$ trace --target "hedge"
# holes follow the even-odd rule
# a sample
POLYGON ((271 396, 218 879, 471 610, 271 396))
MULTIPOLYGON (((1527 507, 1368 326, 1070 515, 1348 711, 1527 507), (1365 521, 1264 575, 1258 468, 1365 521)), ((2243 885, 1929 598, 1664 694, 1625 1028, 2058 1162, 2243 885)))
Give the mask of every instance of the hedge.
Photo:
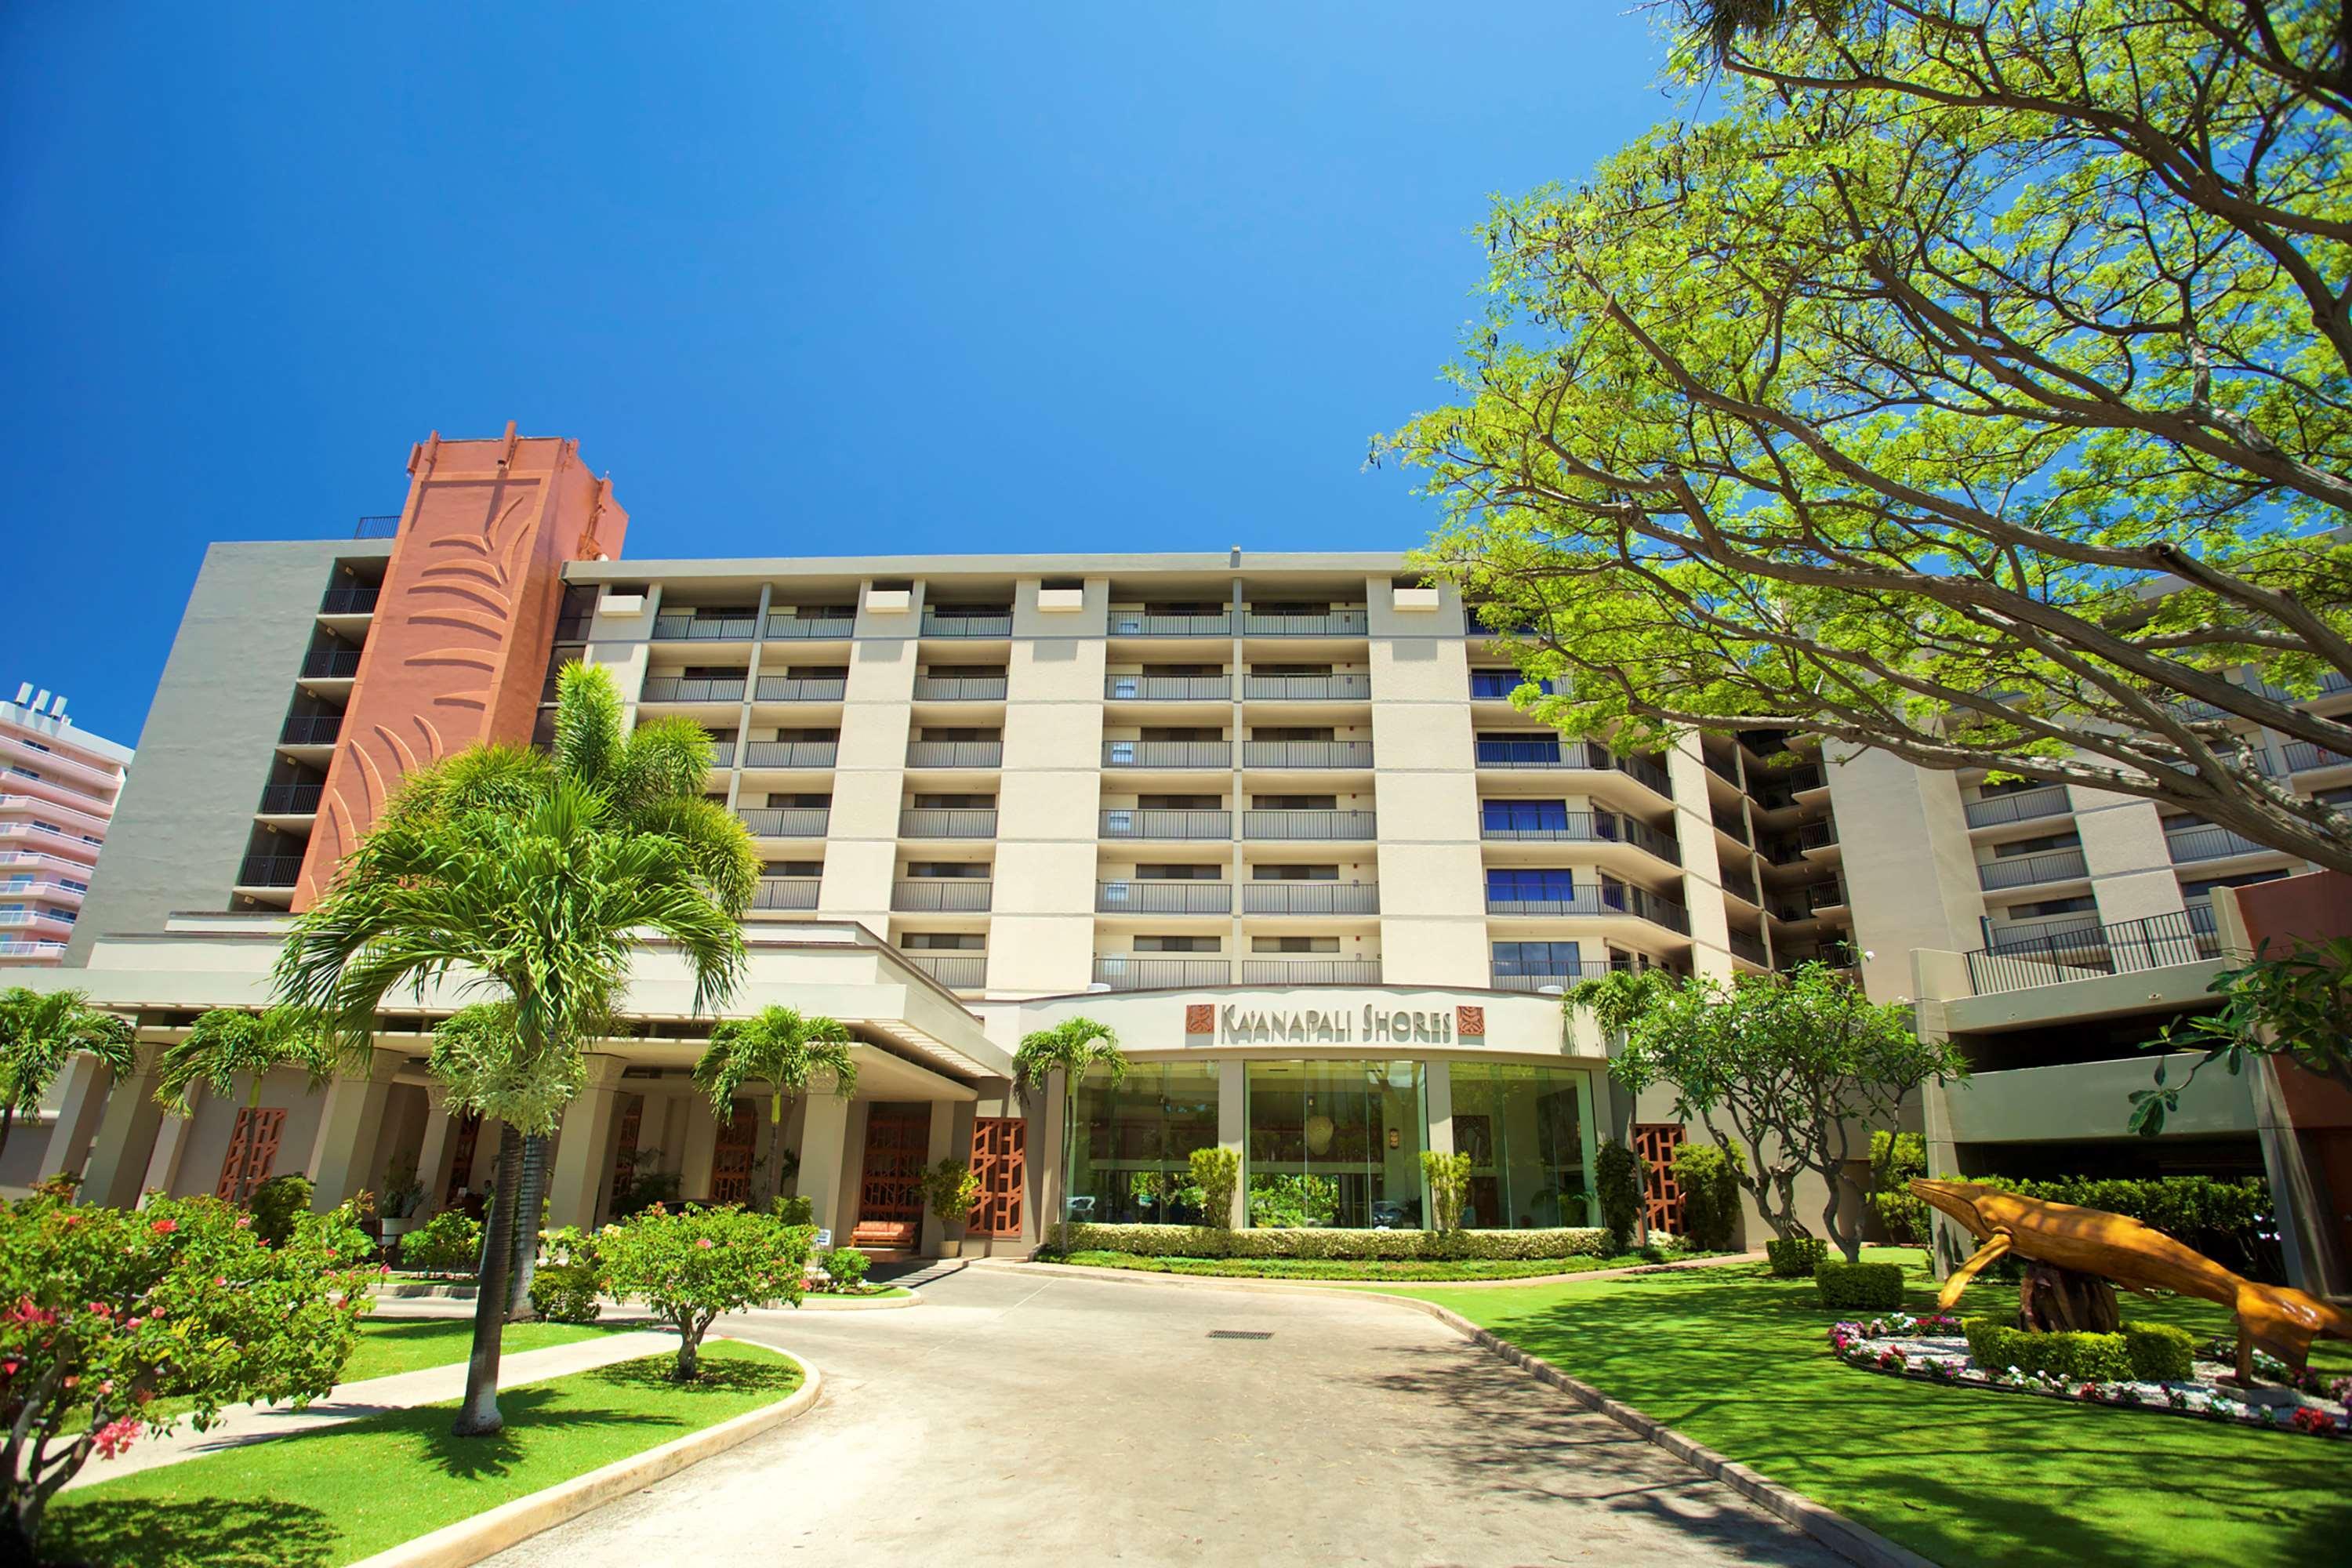
POLYGON ((2189 1331, 2175 1325, 2153 1322, 2124 1322, 2121 1331, 2135 1378, 2150 1382, 2186 1382, 2194 1376, 2193 1362, 2198 1341, 2189 1331))
POLYGON ((1068 1249, 1113 1251, 1142 1257, 1399 1260, 1433 1259, 1524 1260, 1581 1256, 1606 1257, 1607 1232, 1586 1227, 1516 1230, 1466 1230, 1445 1233, 1407 1229, 1292 1228, 1228 1229, 1189 1226, 1073 1223, 1067 1226, 1068 1249))
POLYGON ((1827 1243, 1819 1238, 1808 1237, 1771 1238, 1765 1243, 1769 1272, 1773 1278, 1810 1278, 1827 1254, 1827 1243))
POLYGON ((1814 1277, 1822 1305, 1832 1310, 1879 1311, 1900 1310, 1903 1300, 1903 1271, 1897 1263, 1846 1263, 1840 1259, 1825 1258, 1817 1265, 1814 1277))
MULTIPOLYGON (((2276 1283, 2283 1280, 2275 1242, 2263 1239, 2275 1226, 2268 1184, 2258 1176, 2230 1181, 2200 1175, 2155 1178, 2066 1178, 2052 1181, 2018 1180, 1991 1175, 1958 1178, 2021 1195, 2114 1213, 2139 1221, 2252 1278, 2276 1283)), ((2003 1262, 2000 1278, 2013 1278, 2014 1264, 2003 1262)))
POLYGON ((2135 1375, 2124 1333, 2062 1332, 2032 1332, 2003 1325, 1983 1318, 1965 1318, 1963 1328, 1973 1361, 1979 1369, 1996 1375, 2012 1367, 2026 1373, 2045 1373, 2066 1379, 2096 1382, 2124 1381, 2135 1375))

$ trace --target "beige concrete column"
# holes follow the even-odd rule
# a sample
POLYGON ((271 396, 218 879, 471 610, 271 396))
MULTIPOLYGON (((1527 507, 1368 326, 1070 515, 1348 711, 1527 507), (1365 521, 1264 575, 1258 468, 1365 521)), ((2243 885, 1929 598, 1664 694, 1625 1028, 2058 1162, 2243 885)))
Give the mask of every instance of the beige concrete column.
POLYGON ((133 1071, 117 1083, 108 1098, 91 1149, 87 1177, 81 1190, 82 1200, 123 1208, 135 1206, 164 1113, 154 1100, 160 1045, 141 1043, 133 1071))
POLYGON ((583 1058, 588 1070, 588 1084, 565 1110, 549 1183, 549 1227, 592 1226, 597 1220, 603 1190, 611 1174, 610 1151, 625 1059, 618 1057, 592 1055, 583 1058))
POLYGON ((60 1075, 58 1108, 37 1177, 43 1179, 60 1173, 79 1174, 89 1157, 91 1143, 108 1100, 112 1074, 94 1058, 86 1055, 77 1055, 68 1060, 60 1075))
POLYGON ((698 1094, 679 1097, 684 1109, 685 1122, 679 1152, 680 1189, 681 1197, 697 1200, 709 1197, 713 1171, 718 1124, 708 1100, 698 1094))
POLYGON ((391 1081, 409 1058, 407 1050, 373 1049, 362 1071, 338 1070, 328 1088, 308 1166, 314 1188, 313 1208, 324 1213, 367 1189, 380 1173, 373 1168, 391 1081))
POLYGON ((1236 1229, 1247 1226, 1247 1195, 1249 1174, 1247 1158, 1246 1064, 1237 1059, 1218 1063, 1218 1140, 1220 1147, 1233 1150, 1241 1161, 1227 1222, 1236 1229))
POLYGON ((455 1152, 457 1120, 446 1108, 446 1087, 435 1081, 425 1086, 427 1110, 417 1163, 417 1178, 422 1193, 418 1207, 419 1216, 427 1216, 439 1209, 447 1192, 455 1152))
MULTIPOLYGON (((956 1102, 935 1101, 930 1104, 926 1165, 934 1165, 953 1153, 956 1102)), ((945 1237, 945 1223, 931 1212, 927 1200, 918 1242, 918 1254, 934 1257, 940 1256, 945 1237)))
POLYGON ((178 1175, 196 1111, 205 1097, 200 1086, 191 1086, 188 1096, 192 1114, 182 1116, 166 1113, 154 1142, 152 1151, 141 1183, 141 1194, 158 1192, 169 1196, 178 1175))
POLYGON ((798 1194, 810 1199, 814 1226, 832 1232, 835 1243, 847 1244, 850 1225, 845 1221, 845 1184, 842 1174, 845 1155, 851 1102, 828 1092, 804 1097, 800 1151, 801 1162, 797 1182, 798 1194))
MULTIPOLYGON (((1455 1151, 1452 1115, 1450 1060, 1441 1058, 1429 1060, 1425 1066, 1424 1094, 1427 1121, 1425 1147, 1429 1152, 1451 1156, 1455 1151)), ((1420 1180, 1424 1228, 1430 1226, 1434 1218, 1432 1194, 1425 1173, 1420 1180)))

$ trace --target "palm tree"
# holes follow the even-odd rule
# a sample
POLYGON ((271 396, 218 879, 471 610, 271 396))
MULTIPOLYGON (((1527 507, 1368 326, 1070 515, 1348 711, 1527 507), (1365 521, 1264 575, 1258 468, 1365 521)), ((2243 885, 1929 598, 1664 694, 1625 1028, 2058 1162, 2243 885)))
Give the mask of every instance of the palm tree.
MULTIPOLYGON (((1099 1068, 1106 1072, 1109 1085, 1114 1088, 1124 1079, 1129 1064, 1118 1047, 1116 1033, 1101 1022, 1075 1016, 1048 1029, 1033 1032, 1023 1038, 1013 1057, 1014 1089, 1024 1098, 1044 1089, 1053 1073, 1059 1071, 1065 1079, 1061 1169, 1054 1175, 1057 1189, 1066 1189, 1073 1156, 1077 1089, 1089 1071, 1099 1068)), ((1067 1250, 1067 1191, 1058 1190, 1056 1206, 1061 1241, 1067 1250)))
POLYGON ((55 1077, 75 1054, 88 1054, 118 1078, 131 1070, 135 1057, 132 1026, 121 1016, 89 1006, 87 994, 80 991, 37 992, 18 985, 0 993, 0 1152, 4 1152, 17 1115, 37 1110, 55 1077))
POLYGON ((711 1042, 693 1069, 696 1082, 704 1089, 721 1125, 728 1123, 735 1093, 747 1082, 763 1082, 770 1089, 770 1130, 767 1168, 774 1173, 772 1195, 782 1194, 782 1127, 786 1101, 797 1102, 819 1073, 831 1073, 835 1096, 846 1100, 854 1094, 858 1072, 850 1050, 852 1037, 845 1026, 832 1017, 803 1014, 789 1006, 772 1005, 751 1018, 722 1022, 712 1030, 711 1042))
POLYGON ((303 1068, 314 1091, 331 1079, 338 1058, 331 1033, 318 1016, 298 1008, 277 1006, 259 1013, 233 1008, 215 1008, 198 1016, 182 1039, 164 1047, 159 1058, 156 1100, 174 1116, 193 1115, 193 1089, 201 1085, 226 1100, 236 1092, 239 1077, 247 1080, 246 1110, 258 1109, 263 1079, 276 1068, 289 1066, 303 1068))

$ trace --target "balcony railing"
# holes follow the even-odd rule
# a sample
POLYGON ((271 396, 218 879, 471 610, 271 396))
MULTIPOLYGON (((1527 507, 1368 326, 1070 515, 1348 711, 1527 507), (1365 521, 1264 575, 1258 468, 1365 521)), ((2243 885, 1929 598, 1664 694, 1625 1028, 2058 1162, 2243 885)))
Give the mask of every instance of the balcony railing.
POLYGON ((763 702, 838 702, 845 696, 845 678, 797 678, 782 676, 763 676, 756 682, 755 700, 763 702))
POLYGON ((1231 968, 1228 960, 1110 955, 1095 958, 1093 981, 1115 992, 1221 986, 1230 984, 1231 968))
POLYGON ((1113 609, 1108 617, 1108 635, 1115 637, 1158 637, 1230 636, 1234 628, 1230 614, 1207 615, 1155 615, 1113 609))
POLYGON ((1833 878, 1829 880, 1807 885, 1804 889, 1805 907, 1810 911, 1844 906, 1849 900, 1842 878, 1833 878))
POLYGON ((948 769, 994 769, 1002 766, 1003 744, 1002 741, 941 741, 917 740, 908 742, 905 764, 910 768, 948 769))
POLYGON ((895 881, 890 908, 896 911, 935 912, 984 912, 992 908, 992 880, 985 878, 917 878, 895 881))
POLYGON ((1674 864, 1681 864, 1680 847, 1674 838, 1636 820, 1612 813, 1568 813, 1557 826, 1512 826, 1482 823, 1481 837, 1493 842, 1628 843, 1674 864))
POLYGON ((997 828, 997 811, 988 808, 905 808, 900 813, 899 836, 904 838, 934 839, 962 838, 993 838, 997 828))
POLYGON ((2289 773, 2298 773, 2352 764, 2352 756, 2306 741, 2291 741, 2282 748, 2289 773))
POLYGON ((1241 961, 1241 982, 1245 984, 1283 985, 1375 984, 1381 983, 1381 964, 1379 959, 1245 959, 1241 961))
POLYGON ((745 694, 747 683, 746 679, 691 678, 655 676, 645 679, 640 696, 640 702, 713 703, 740 703, 745 694))
POLYGON ((1244 745, 1244 766, 1252 768, 1355 770, 1373 767, 1373 744, 1368 741, 1248 741, 1244 745))
POLYGON ((971 991, 982 989, 986 982, 987 957, 985 953, 945 953, 902 950, 902 956, 941 985, 952 990, 971 991))
POLYGON ((1378 883, 1267 879, 1244 883, 1243 908, 1244 914, 1326 916, 1378 914, 1380 908, 1378 883))
POLYGON ((1154 840, 1230 840, 1233 836, 1233 815, 1229 810, 1203 808, 1110 808, 1099 813, 1099 831, 1102 837, 1154 840))
POLYGON ((0 941, 0 958, 24 959, 40 961, 61 959, 67 946, 63 942, 41 941, 0 941))
POLYGON ((1521 973, 1496 973, 1492 975, 1492 989, 1504 992, 1536 993, 1550 988, 1567 989, 1583 980, 1605 978, 1615 967, 1604 962, 1587 962, 1578 965, 1571 971, 1521 973))
POLYGON ((756 910, 810 910, 817 908, 821 879, 811 877, 763 877, 759 880, 751 907, 756 910))
POLYGON ((303 858, 302 855, 249 855, 243 858, 237 879, 238 886, 279 888, 295 886, 299 882, 303 858))
POLYGON ((2167 840, 2170 859, 2177 864, 2205 860, 2244 854, 2269 853, 2272 847, 2225 827, 2204 826, 2167 832, 2167 840))
POLYGON ((1965 955, 1973 989, 1979 994, 1990 994, 2096 975, 2132 973, 2210 960, 2219 955, 2220 944, 2210 905, 2193 905, 2183 910, 2112 925, 2092 925, 2021 939, 2008 939, 1965 955))
POLYGON ((352 537, 357 540, 371 540, 392 539, 397 536, 400 514, 364 516, 357 520, 352 537))
POLYGON ((1361 608, 1342 608, 1321 614, 1288 615, 1247 612, 1244 616, 1244 634, 1250 636, 1364 636, 1367 631, 1367 611, 1361 608))
POLYGON ((1244 694, 1246 699, 1255 700, 1306 701, 1369 701, 1370 682, 1369 675, 1359 673, 1340 673, 1329 675, 1251 675, 1244 678, 1244 694))
POLYGON ((274 815, 313 815, 318 811, 323 785, 317 783, 281 783, 265 785, 258 809, 261 813, 274 815))
POLYGON ((1477 766, 1491 769, 1545 769, 1612 770, 1623 772, 1660 795, 1671 796, 1672 787, 1666 770, 1644 757, 1617 755, 1596 742, 1562 742, 1549 737, 1479 736, 1475 742, 1477 766))
POLYGON ((742 748, 744 767, 761 769, 831 769, 835 765, 839 743, 834 741, 748 742, 742 748))
POLYGON ((355 677, 360 664, 362 650, 355 647, 313 648, 305 654, 300 673, 304 679, 350 679, 355 677))
POLYGON ((1219 880, 1171 879, 1107 880, 1096 884, 1096 911, 1112 914, 1227 914, 1231 912, 1233 884, 1219 880))
POLYGON ((2063 785, 2046 785, 2039 788, 1991 795, 1965 805, 1966 824, 1972 828, 1989 826, 2063 814, 2072 809, 2068 792, 2063 785))
POLYGON ((851 616, 823 616, 803 617, 787 615, 770 614, 765 624, 765 637, 770 640, 844 640, 853 636, 855 622, 851 616))
POLYGON ((751 836, 761 837, 792 838, 822 838, 828 833, 829 807, 756 807, 739 809, 737 815, 751 836))
POLYGON ((1128 674, 1112 674, 1105 677, 1105 699, 1112 700, 1171 701, 1229 701, 1232 685, 1227 676, 1156 676, 1128 674))
POLYGON ((1837 830, 1833 819, 1801 824, 1797 830, 1796 840, 1801 850, 1827 847, 1838 843, 1837 830))
POLYGON ((656 615, 652 636, 656 640, 712 641, 751 640, 758 635, 761 624, 756 615, 708 616, 682 615, 656 615))
POLYGON ((1685 935, 1689 931, 1687 909, 1644 889, 1622 885, 1601 886, 1582 885, 1564 896, 1523 898, 1488 893, 1486 902, 1489 915, 1525 916, 1634 915, 1685 935))
POLYGON ((373 613, 378 603, 380 589, 373 585, 330 587, 322 596, 320 613, 323 615, 360 615, 373 613))
POLYGON ((944 612, 927 606, 921 615, 921 636, 941 637, 1009 637, 1013 619, 1009 612, 977 613, 963 615, 944 612))
POLYGON ((1727 933, 1727 944, 1732 954, 1761 966, 1768 963, 1767 947, 1759 938, 1734 930, 1727 933))
POLYGON ((1370 840, 1377 837, 1377 820, 1375 812, 1355 810, 1289 809, 1253 809, 1244 812, 1244 838, 1258 840, 1370 840))
POLYGON ((1752 871, 1745 867, 1723 867, 1722 871, 1722 886, 1727 894, 1741 899, 1749 903, 1761 906, 1760 888, 1752 871))
POLYGON ((915 683, 914 696, 917 700, 964 701, 969 700, 1003 700, 1007 695, 1008 682, 1007 677, 948 677, 919 674, 915 683))
POLYGON ((2011 888, 2084 878, 2087 873, 2084 854, 2079 848, 2069 848, 1979 863, 1979 886, 1988 890, 2011 888))
POLYGON ((1741 813, 1718 810, 1711 814, 1714 825, 1724 833, 1743 844, 1753 844, 1746 819, 1741 813))
POLYGON ((1114 740, 1102 742, 1101 755, 1103 766, 1180 770, 1201 769, 1230 769, 1233 749, 1229 742, 1114 740))
POLYGON ((733 766, 737 745, 732 742, 714 742, 712 745, 711 765, 714 770, 728 770, 733 766))
POLYGON ((557 643, 578 643, 587 641, 593 619, 590 616, 558 616, 552 639, 557 643))

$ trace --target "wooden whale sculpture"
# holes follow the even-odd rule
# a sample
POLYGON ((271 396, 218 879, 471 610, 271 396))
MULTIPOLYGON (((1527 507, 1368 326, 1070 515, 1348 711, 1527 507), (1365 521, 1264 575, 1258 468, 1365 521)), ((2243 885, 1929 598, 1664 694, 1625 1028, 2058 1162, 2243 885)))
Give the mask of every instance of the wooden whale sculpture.
POLYGON ((2212 1301, 2233 1310, 2238 1327, 2235 1372, 2241 1384, 2252 1383, 2252 1348, 2258 1345, 2301 1373, 2312 1344, 2319 1337, 2352 1340, 2352 1314, 2295 1289, 2250 1281, 2177 1240, 2134 1219, 2106 1212, 2030 1198, 1979 1184, 1920 1178, 1907 1184, 1913 1194, 1969 1231, 1983 1245, 1947 1279, 1937 1300, 1948 1310, 1978 1272, 2004 1257, 2118 1284, 2144 1295, 2160 1289, 2212 1301))

